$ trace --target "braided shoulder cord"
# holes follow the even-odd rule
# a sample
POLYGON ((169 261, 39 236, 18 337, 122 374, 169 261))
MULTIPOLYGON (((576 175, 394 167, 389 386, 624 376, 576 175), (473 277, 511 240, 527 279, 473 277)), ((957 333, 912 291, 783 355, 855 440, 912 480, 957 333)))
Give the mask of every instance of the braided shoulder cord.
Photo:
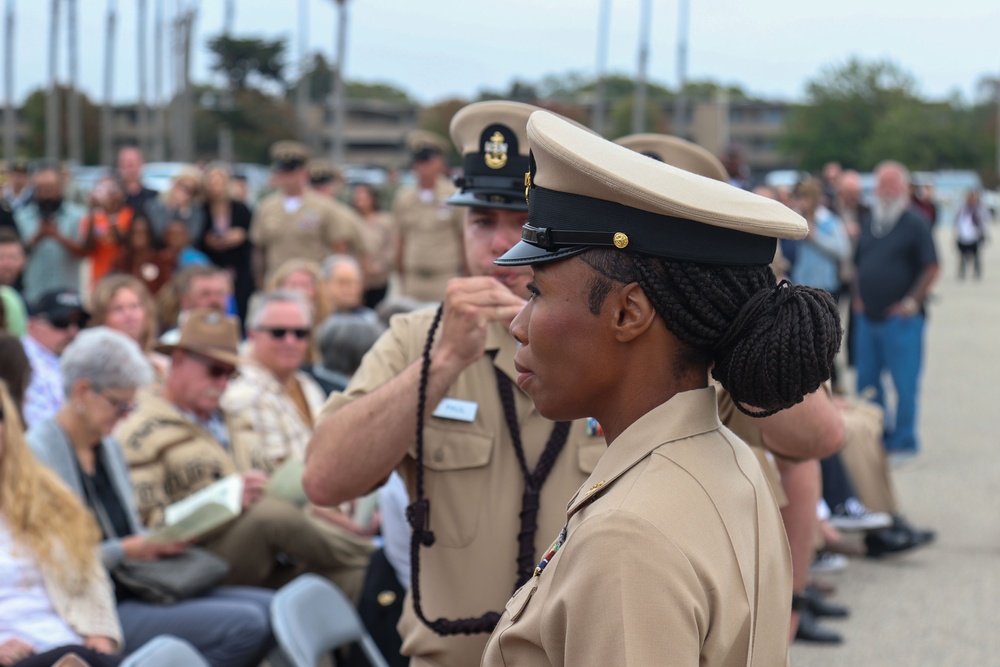
MULTIPOLYGON (((436 539, 428 526, 429 516, 429 500, 424 497, 424 430, 430 357, 434 336, 442 318, 443 304, 438 309, 432 322, 422 354, 418 391, 416 449, 416 499, 406 510, 407 519, 412 529, 410 552, 411 562, 411 590, 414 612, 425 625, 439 635, 475 634, 491 632, 500 619, 501 613, 490 611, 479 617, 456 619, 439 618, 431 621, 423 613, 420 580, 420 546, 431 547, 436 539)), ((500 369, 496 369, 498 386, 506 420, 525 483, 525 490, 522 498, 521 527, 518 537, 519 549, 515 590, 527 581, 534 569, 534 537, 537 530, 537 517, 540 491, 568 437, 570 422, 557 422, 534 471, 528 470, 521 441, 511 381, 500 369)))

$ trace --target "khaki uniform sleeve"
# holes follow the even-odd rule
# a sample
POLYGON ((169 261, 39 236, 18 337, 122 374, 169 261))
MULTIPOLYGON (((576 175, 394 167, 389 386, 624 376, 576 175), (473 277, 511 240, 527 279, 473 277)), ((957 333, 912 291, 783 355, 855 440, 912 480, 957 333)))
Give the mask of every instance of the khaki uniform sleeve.
POLYGON ((269 212, 270 206, 270 197, 268 197, 257 206, 253 212, 249 229, 249 239, 252 244, 259 246, 266 245, 267 237, 264 221, 269 212))
POLYGON ((566 544, 540 613, 542 645, 547 654, 560 657, 560 665, 698 665, 702 646, 709 624, 709 603, 693 567, 678 547, 654 526, 632 513, 621 511, 602 512, 585 521, 575 530, 566 544))

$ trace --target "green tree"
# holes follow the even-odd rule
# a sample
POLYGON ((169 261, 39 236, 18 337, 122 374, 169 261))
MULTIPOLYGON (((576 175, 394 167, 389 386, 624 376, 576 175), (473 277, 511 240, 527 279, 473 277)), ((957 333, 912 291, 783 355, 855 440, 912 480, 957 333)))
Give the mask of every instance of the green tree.
MULTIPOLYGON (((460 109, 467 105, 470 101, 460 98, 453 98, 444 100, 433 105, 421 108, 418 117, 418 127, 433 132, 445 138, 449 138, 449 129, 452 118, 460 109)), ((460 164, 460 157, 452 146, 447 157, 451 164, 460 164)))
MULTIPOLYGON (((332 78, 333 68, 321 52, 313 54, 312 62, 303 77, 295 81, 288 91, 288 98, 294 99, 299 85, 302 85, 303 78, 308 88, 308 99, 313 103, 322 104, 326 102, 332 92, 332 78)), ((405 103, 412 101, 408 93, 404 90, 390 83, 352 81, 346 82, 346 94, 349 99, 381 100, 385 101, 405 103)))
MULTIPOLYGON (((31 92, 25 100, 20 113, 27 125, 27 136, 19 137, 19 153, 31 158, 43 157, 45 153, 45 107, 46 89, 40 88, 31 92)), ((83 120, 84 164, 99 164, 100 142, 100 109, 81 91, 81 104, 83 120)), ((69 89, 65 86, 58 86, 60 112, 60 129, 64 154, 67 149, 68 125, 68 109, 69 89)))
POLYGON ((286 43, 284 39, 270 40, 251 38, 237 38, 221 35, 209 40, 208 46, 213 55, 212 70, 226 76, 232 89, 239 91, 254 85, 261 86, 270 83, 284 84, 285 51, 286 43))
POLYGON ((853 57, 843 66, 825 68, 818 77, 806 85, 806 104, 794 106, 790 109, 781 146, 789 157, 795 158, 803 169, 817 170, 826 162, 836 160, 847 166, 864 169, 872 168, 873 164, 866 153, 865 144, 873 135, 880 122, 894 109, 919 102, 913 77, 891 61, 866 62, 853 57))

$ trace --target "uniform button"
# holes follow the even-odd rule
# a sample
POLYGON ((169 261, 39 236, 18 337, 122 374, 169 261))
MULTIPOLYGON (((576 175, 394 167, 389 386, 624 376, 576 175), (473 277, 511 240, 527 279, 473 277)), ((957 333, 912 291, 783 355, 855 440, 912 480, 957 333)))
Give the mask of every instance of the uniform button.
POLYGON ((434 461, 439 463, 443 461, 445 456, 442 449, 439 449, 434 452, 433 457, 434 461))

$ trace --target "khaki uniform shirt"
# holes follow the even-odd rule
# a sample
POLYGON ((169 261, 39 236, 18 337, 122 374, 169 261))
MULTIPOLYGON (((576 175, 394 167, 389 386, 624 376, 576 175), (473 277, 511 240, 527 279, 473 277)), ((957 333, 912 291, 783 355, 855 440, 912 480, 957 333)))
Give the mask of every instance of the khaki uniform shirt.
POLYGON ((716 390, 718 397, 718 408, 720 420, 741 439, 748 444, 760 464, 780 509, 786 507, 789 501, 781 482, 780 472, 773 454, 765 446, 760 426, 760 419, 751 417, 745 414, 738 409, 733 401, 729 392, 712 378, 711 383, 716 390))
MULTIPOLYGON (((262 447, 263 465, 262 470, 269 473, 287 459, 299 461, 304 460, 305 451, 313 432, 313 424, 306 422, 299 408, 284 385, 266 368, 255 362, 247 360, 240 367, 240 376, 229 383, 221 401, 221 407, 229 417, 251 425, 262 447)), ((325 394, 316 382, 305 373, 295 372, 295 380, 299 385, 308 405, 310 417, 315 419, 325 400, 325 394)))
POLYGON ((431 201, 422 201, 420 188, 406 187, 397 192, 393 207, 393 214, 403 246, 401 261, 403 294, 422 301, 434 302, 443 300, 446 283, 451 278, 462 274, 464 269, 464 252, 463 247, 465 207, 453 207, 444 202, 456 191, 450 182, 442 178, 436 183, 431 201))
MULTIPOLYGON (((425 493, 430 502, 430 527, 437 538, 433 546, 421 549, 420 581, 424 614, 428 619, 477 617, 488 611, 500 612, 515 586, 523 482, 497 390, 494 365, 516 379, 513 361, 516 345, 504 326, 495 323, 489 328, 486 355, 466 369, 446 392, 446 397, 475 402, 478 407, 473 423, 432 417, 427 421, 425 435, 425 493)), ((606 448, 603 436, 588 434, 585 420, 573 423, 569 437, 541 491, 534 557, 539 558, 563 523, 566 503, 587 477, 606 448)), ((427 310, 393 318, 390 327, 365 358, 344 394, 334 394, 327 405, 327 412, 380 387, 420 357, 434 311, 427 310)), ((489 635, 439 637, 416 618, 408 596, 399 628, 403 641, 403 653, 414 657, 412 664, 463 667, 478 664, 489 635)), ((538 414, 530 400, 515 384, 513 388, 527 464, 533 470, 554 426, 538 414)), ((414 449, 398 468, 413 500, 415 485, 414 449)))
POLYGON ((260 458, 260 446, 250 424, 235 418, 225 418, 230 441, 228 450, 204 427, 191 421, 169 402, 148 392, 143 392, 136 410, 119 425, 116 434, 129 468, 140 516, 145 526, 154 527, 162 523, 165 506, 180 500, 228 475, 254 468, 255 459, 260 458))
POLYGON ((567 538, 540 575, 529 581, 510 599, 485 651, 482 665, 685 665, 707 667, 773 667, 787 664, 791 594, 791 563, 780 514, 755 458, 745 444, 719 422, 713 388, 680 393, 640 418, 612 443, 585 484, 568 505, 567 538))
POLYGON ((249 232, 250 241, 265 252, 265 264, 267 272, 272 272, 289 259, 302 259, 320 262, 333 252, 333 245, 340 242, 346 243, 348 253, 360 259, 365 253, 360 220, 351 211, 342 205, 336 206, 330 198, 308 189, 300 197, 300 207, 290 214, 285 208, 285 197, 282 192, 273 193, 260 202, 254 213, 249 232))

